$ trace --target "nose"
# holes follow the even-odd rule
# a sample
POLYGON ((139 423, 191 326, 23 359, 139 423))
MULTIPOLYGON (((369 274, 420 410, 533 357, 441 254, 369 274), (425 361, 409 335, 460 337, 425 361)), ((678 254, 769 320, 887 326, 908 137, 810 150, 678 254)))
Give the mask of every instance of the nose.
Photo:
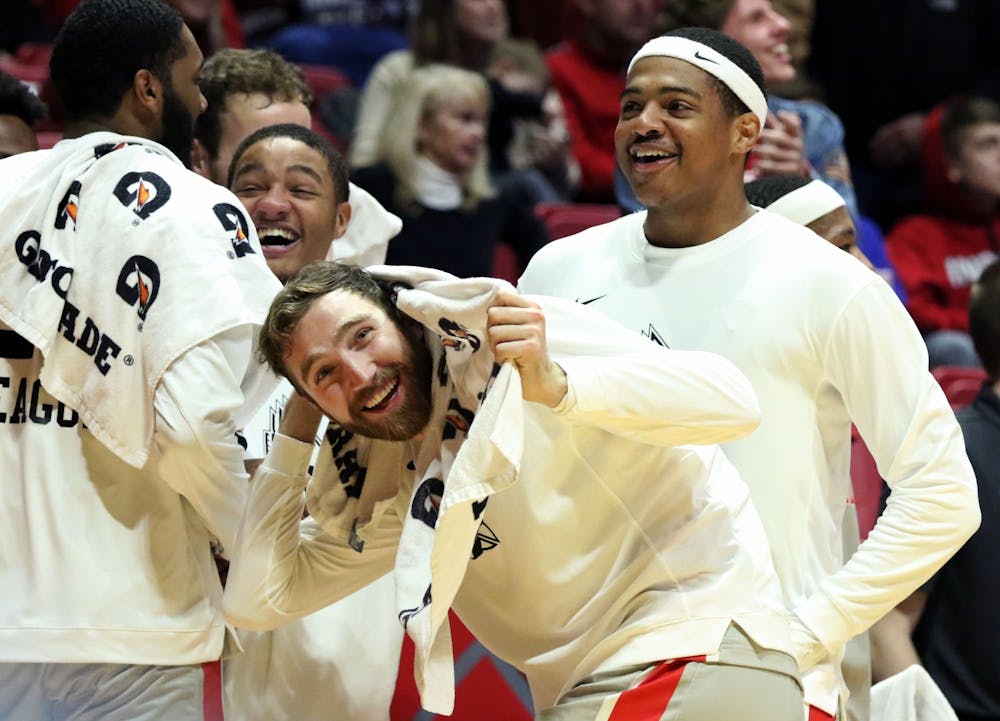
POLYGON ((477 121, 470 124, 469 128, 469 132, 472 139, 480 143, 484 141, 486 137, 486 126, 484 121, 477 121))
POLYGON ((365 355, 357 353, 345 353, 341 360, 341 378, 350 390, 355 392, 364 388, 371 383, 375 375, 374 363, 365 355))
POLYGON ((783 39, 787 39, 791 28, 791 24, 789 20, 771 7, 770 13, 773 29, 773 33, 777 36, 783 39))
POLYGON ((634 128, 635 135, 642 137, 659 136, 663 132, 662 112, 658 104, 654 102, 649 102, 644 105, 641 112, 635 117, 634 128))
POLYGON ((278 220, 287 216, 290 210, 290 206, 287 195, 282 189, 271 187, 261 196, 257 200, 254 204, 251 213, 255 221, 260 220, 278 220))

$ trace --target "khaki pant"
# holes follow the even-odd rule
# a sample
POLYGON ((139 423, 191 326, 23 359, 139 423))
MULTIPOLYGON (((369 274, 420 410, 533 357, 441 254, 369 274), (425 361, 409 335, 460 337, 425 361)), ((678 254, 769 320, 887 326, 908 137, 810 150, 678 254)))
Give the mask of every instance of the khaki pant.
POLYGON ((201 665, 173 666, 146 666, 107 664, 56 663, 52 664, 0 663, 0 720, 9 721, 204 721, 206 708, 206 675, 201 665))
POLYGON ((536 715, 537 721, 734 721, 802 721, 804 704, 796 663, 790 655, 758 646, 735 625, 731 625, 724 638, 717 659, 667 662, 651 667, 634 667, 588 677, 566 694, 555 707, 542 711, 536 715))

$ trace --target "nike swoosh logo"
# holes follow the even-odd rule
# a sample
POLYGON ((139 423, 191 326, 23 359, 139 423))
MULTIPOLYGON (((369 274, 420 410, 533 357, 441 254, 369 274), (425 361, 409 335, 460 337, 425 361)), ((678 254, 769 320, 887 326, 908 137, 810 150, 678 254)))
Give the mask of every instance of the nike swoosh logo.
POLYGON ((606 297, 607 293, 584 301, 581 301, 578 299, 575 301, 583 305, 589 304, 606 297))
POLYGON ((701 55, 700 52, 696 50, 694 54, 695 58, 709 62, 714 64, 718 64, 718 61, 712 59, 708 57, 701 55))

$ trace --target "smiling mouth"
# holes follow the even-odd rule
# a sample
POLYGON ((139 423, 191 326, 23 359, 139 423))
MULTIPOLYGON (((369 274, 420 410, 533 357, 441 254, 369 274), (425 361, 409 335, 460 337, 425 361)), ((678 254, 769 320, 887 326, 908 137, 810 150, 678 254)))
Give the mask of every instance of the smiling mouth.
POLYGON ((385 409, 393 398, 399 386, 399 377, 396 376, 374 392, 370 397, 368 401, 363 407, 363 411, 370 412, 377 412, 385 409))
POLYGON ((637 150, 634 149, 629 151, 629 156, 633 163, 640 165, 645 165, 672 159, 677 158, 679 154, 660 150, 645 149, 637 150))
POLYGON ((258 229, 258 236, 262 247, 284 247, 290 245, 298 240, 299 236, 292 232, 278 228, 266 228, 262 229, 258 229))

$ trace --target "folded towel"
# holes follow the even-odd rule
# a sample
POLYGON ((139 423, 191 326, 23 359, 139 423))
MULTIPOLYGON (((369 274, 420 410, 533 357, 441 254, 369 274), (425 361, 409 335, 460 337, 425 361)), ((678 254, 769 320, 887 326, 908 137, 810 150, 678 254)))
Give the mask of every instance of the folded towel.
POLYGON ((101 132, 58 143, 53 149, 0 160, 0 213, 4 219, 3 243, 0 247, 0 319, 40 350, 44 357, 40 381, 54 397, 76 410, 95 437, 124 461, 139 468, 146 464, 153 435, 153 394, 165 369, 182 353, 224 331, 245 325, 260 325, 280 284, 265 265, 254 229, 239 201, 228 191, 188 171, 170 151, 151 140, 101 132))

